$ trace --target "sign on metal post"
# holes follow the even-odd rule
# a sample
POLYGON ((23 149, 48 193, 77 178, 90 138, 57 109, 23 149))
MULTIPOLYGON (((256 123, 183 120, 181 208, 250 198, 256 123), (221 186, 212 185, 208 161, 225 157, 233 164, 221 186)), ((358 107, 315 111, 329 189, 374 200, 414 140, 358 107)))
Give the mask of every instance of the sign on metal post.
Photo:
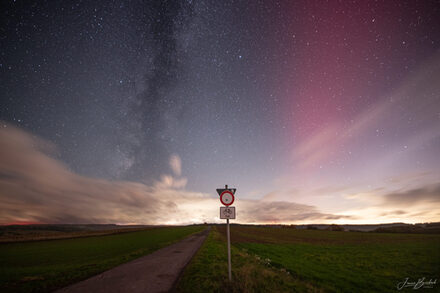
POLYGON ((229 219, 235 219, 235 207, 230 206, 235 200, 235 196, 236 188, 229 188, 226 184, 224 189, 217 189, 217 193, 219 194, 220 200, 225 207, 220 207, 220 219, 226 219, 227 223, 227 238, 228 260, 228 272, 229 282, 232 278, 231 269, 231 263, 230 240, 230 232, 229 219))
POLYGON ((235 219, 235 207, 220 207, 220 219, 235 219))
POLYGON ((231 191, 226 190, 220 194, 220 200, 223 205, 227 206, 231 205, 234 202, 235 198, 231 191))

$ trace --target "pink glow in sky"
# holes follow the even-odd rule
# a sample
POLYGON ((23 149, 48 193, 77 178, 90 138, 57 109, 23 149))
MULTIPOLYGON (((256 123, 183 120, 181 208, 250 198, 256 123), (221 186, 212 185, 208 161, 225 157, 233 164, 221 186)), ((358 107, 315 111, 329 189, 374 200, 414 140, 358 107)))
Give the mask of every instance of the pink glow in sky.
POLYGON ((237 223, 363 223, 440 221, 440 6, 434 1, 388 1, 196 1, 166 2, 156 7, 149 2, 138 1, 117 5, 108 1, 85 1, 73 6, 66 2, 53 7, 45 4, 21 6, 11 1, 1 12, 3 37, 0 41, 0 222, 181 224, 221 221, 218 216, 219 201, 215 189, 227 185, 236 188, 237 223))

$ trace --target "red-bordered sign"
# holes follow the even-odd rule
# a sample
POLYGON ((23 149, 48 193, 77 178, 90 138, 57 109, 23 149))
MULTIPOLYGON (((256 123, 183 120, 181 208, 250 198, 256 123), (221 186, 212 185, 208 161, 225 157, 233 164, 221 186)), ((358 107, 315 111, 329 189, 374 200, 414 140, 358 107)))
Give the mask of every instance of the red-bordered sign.
POLYGON ((226 190, 220 194, 220 200, 223 205, 227 206, 231 205, 234 201, 234 196, 232 192, 228 190, 226 190))

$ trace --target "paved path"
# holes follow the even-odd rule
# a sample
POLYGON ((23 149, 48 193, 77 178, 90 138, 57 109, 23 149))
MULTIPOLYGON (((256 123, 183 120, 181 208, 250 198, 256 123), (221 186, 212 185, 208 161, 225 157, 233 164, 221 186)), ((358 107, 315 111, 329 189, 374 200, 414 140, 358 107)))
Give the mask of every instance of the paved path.
POLYGON ((188 237, 176 243, 163 248, 150 254, 126 263, 83 281, 62 289, 57 292, 62 293, 69 293, 78 292, 82 293, 91 292, 109 292, 167 292, 172 289, 180 274, 200 247, 208 234, 210 230, 206 230, 202 232, 188 237))

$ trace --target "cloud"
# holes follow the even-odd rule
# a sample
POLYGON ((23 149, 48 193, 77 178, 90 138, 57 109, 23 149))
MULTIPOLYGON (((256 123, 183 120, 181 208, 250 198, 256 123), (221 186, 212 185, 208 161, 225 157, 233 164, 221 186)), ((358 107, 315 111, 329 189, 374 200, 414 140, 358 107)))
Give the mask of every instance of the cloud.
POLYGON ((78 223, 82 222, 103 223, 123 223, 142 222, 151 224, 160 222, 164 210, 168 213, 176 209, 176 205, 168 198, 162 198, 156 195, 157 187, 149 187, 140 183, 119 181, 109 181, 85 177, 72 173, 65 165, 49 156, 55 148, 50 144, 10 125, 0 129, 0 223, 27 221, 58 223, 78 223))
MULTIPOLYGON (((205 222, 220 222, 218 196, 212 197, 207 194, 185 190, 187 179, 171 175, 163 175, 160 180, 149 186, 141 183, 124 181, 111 181, 81 176, 70 171, 67 166, 52 157, 56 152, 55 146, 18 128, 2 123, 4 127, 0 128, 0 224, 15 222, 62 223, 93 223, 184 224, 205 222)), ((236 200, 238 222, 244 223, 287 223, 297 221, 329 220, 340 219, 342 216, 320 213, 316 207, 288 202, 270 201, 267 197, 265 201, 249 200, 236 200)), ((181 163, 177 155, 169 160, 175 174, 180 175, 181 163)))
POLYGON ((180 157, 176 154, 172 154, 170 158, 170 162, 169 163, 172 170, 175 175, 180 176, 181 174, 181 161, 180 157))
POLYGON ((300 222, 321 221, 343 219, 349 219, 353 217, 347 216, 321 213, 317 208, 313 206, 283 201, 274 202, 254 201, 250 200, 241 205, 240 204, 241 210, 236 213, 251 223, 258 223, 262 222, 267 223, 285 223, 300 222))
POLYGON ((379 188, 375 188, 369 191, 362 192, 351 194, 345 194, 344 199, 354 202, 353 206, 348 205, 344 212, 339 214, 356 215, 357 219, 350 222, 363 224, 370 223, 399 222, 415 223, 439 221, 439 216, 438 211, 440 207, 440 183, 428 183, 424 181, 414 180, 420 178, 415 176, 405 176, 409 182, 406 182, 406 187, 402 187, 398 189, 392 189, 388 186, 379 188), (417 185, 410 181, 411 177, 417 185))
POLYGON ((171 188, 180 189, 185 187, 187 183, 187 179, 185 178, 174 178, 173 176, 169 175, 162 175, 161 178, 161 180, 155 183, 156 188, 160 189, 164 189, 171 188))
POLYGON ((408 214, 408 212, 401 210, 392 210, 394 211, 384 212, 379 215, 382 216, 392 216, 396 215, 399 216, 403 215, 408 214))
POLYGON ((397 206, 405 206, 418 204, 425 203, 436 204, 440 204, 440 184, 436 184, 399 192, 393 192, 382 195, 383 204, 397 206))

